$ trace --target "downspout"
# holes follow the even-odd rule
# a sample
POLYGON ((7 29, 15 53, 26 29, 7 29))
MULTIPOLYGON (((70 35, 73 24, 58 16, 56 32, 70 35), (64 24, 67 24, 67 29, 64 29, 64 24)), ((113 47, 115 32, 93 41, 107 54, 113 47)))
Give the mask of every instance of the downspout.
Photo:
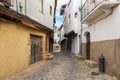
POLYGON ((18 1, 16 0, 16 10, 18 13, 18 1))
POLYGON ((25 14, 26 16, 27 8, 27 0, 25 0, 25 14))
MULTIPOLYGON (((80 43, 80 55, 82 55, 82 26, 83 28, 82 21, 82 9, 80 9, 80 15, 81 25, 80 24, 81 28, 80 32, 81 30, 81 35, 80 40, 81 38, 80 43)), ((82 6, 82 0, 81 1, 81 8, 82 6)))

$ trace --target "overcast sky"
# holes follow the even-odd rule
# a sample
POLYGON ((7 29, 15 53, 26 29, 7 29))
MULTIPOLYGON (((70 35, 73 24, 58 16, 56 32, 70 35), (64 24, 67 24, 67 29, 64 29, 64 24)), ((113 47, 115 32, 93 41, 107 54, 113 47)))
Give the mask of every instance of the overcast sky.
POLYGON ((59 27, 60 27, 63 21, 62 15, 61 17, 60 15, 60 9, 61 5, 65 4, 69 2, 69 0, 58 0, 56 11, 56 26, 59 27))

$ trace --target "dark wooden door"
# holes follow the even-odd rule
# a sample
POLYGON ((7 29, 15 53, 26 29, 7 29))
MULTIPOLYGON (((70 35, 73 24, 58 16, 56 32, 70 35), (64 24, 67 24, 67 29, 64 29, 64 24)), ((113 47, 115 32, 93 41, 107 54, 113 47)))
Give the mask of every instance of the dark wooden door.
POLYGON ((42 38, 39 36, 34 35, 30 35, 31 43, 31 64, 32 64, 40 60, 41 58, 40 54, 42 53, 42 38))
POLYGON ((70 51, 71 51, 72 39, 70 38, 68 38, 67 43, 67 50, 70 51))
POLYGON ((86 38, 87 41, 86 46, 86 57, 89 61, 90 59, 90 33, 87 33, 86 38))
POLYGON ((53 42, 54 44, 53 38, 49 38, 49 52, 52 53, 53 51, 53 42))

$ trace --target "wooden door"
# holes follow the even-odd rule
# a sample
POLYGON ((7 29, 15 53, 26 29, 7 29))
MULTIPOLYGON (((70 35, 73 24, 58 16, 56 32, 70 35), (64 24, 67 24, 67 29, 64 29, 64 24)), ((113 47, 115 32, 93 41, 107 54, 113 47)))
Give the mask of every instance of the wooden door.
POLYGON ((87 43, 86 44, 86 57, 89 61, 90 59, 90 33, 88 32, 86 36, 87 43))
POLYGON ((41 56, 40 56, 42 52, 42 38, 39 36, 34 35, 30 35, 31 43, 31 64, 32 64, 40 60, 41 58, 41 56))

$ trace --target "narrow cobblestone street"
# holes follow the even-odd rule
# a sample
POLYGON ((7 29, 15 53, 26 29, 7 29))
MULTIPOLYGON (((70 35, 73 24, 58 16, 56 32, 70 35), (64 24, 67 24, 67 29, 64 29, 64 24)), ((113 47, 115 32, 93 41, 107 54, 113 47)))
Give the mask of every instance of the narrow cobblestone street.
POLYGON ((104 75, 97 75, 95 76, 91 75, 92 70, 93 71, 97 71, 97 68, 89 68, 89 67, 85 65, 84 61, 79 61, 81 60, 76 59, 68 54, 66 53, 60 52, 62 53, 54 53, 54 59, 52 60, 47 60, 49 61, 46 60, 40 61, 32 65, 26 70, 22 72, 17 74, 17 75, 11 77, 11 78, 5 80, 114 80, 111 77, 106 74, 104 75))

